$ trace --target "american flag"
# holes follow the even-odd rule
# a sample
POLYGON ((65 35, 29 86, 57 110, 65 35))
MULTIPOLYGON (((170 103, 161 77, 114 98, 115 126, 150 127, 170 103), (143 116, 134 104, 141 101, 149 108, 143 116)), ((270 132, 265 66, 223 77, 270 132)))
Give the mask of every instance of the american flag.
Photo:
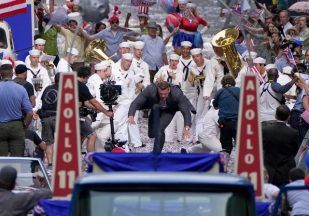
POLYGON ((291 64, 296 65, 296 63, 292 53, 289 47, 286 47, 283 51, 283 53, 286 57, 288 62, 291 64))
POLYGON ((133 6, 146 5, 151 6, 157 3, 157 0, 131 0, 131 5, 133 6))
POLYGON ((262 84, 266 82, 256 67, 257 66, 253 66, 251 69, 252 73, 255 74, 255 75, 259 81, 261 85, 262 84))
POLYGON ((8 17, 18 15, 16 14, 26 13, 27 11, 27 7, 26 0, 0 0, 0 19, 3 19, 8 17))

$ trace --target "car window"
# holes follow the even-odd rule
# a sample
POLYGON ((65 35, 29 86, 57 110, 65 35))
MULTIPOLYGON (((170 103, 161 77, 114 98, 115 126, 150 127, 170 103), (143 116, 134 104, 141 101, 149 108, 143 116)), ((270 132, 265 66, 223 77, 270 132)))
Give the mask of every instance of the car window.
POLYGON ((4 166, 9 165, 17 169, 17 177, 15 190, 20 191, 24 191, 27 187, 30 191, 32 187, 33 188, 49 188, 46 178, 43 173, 42 169, 39 162, 35 160, 22 160, 14 159, 10 160, 0 160, 0 169, 4 166))
POLYGON ((5 30, 1 28, 0 29, 0 49, 6 49, 8 45, 7 43, 7 39, 5 30))
POLYGON ((201 215, 205 216, 210 215, 235 215, 239 216, 244 215, 249 215, 252 210, 252 206, 249 205, 249 202, 246 197, 234 192, 222 192, 218 193, 212 192, 202 192, 198 193, 194 192, 112 192, 90 191, 88 195, 83 197, 83 206, 88 205, 88 207, 83 209, 87 209, 87 215, 95 216, 100 215, 116 216, 127 215, 141 215, 145 216, 164 215, 168 216, 191 215, 197 216, 201 215))

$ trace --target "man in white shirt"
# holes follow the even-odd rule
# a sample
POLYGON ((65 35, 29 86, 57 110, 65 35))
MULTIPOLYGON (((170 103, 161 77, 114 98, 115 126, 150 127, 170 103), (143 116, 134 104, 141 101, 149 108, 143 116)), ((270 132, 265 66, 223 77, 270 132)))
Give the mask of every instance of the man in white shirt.
POLYGON ((51 85, 51 81, 48 74, 47 70, 44 67, 43 68, 39 62, 40 55, 40 51, 35 49, 29 51, 30 58, 29 56, 30 63, 26 65, 28 69, 27 74, 27 81, 31 83, 34 87, 36 99, 36 105, 34 108, 35 113, 41 106, 42 102, 41 101, 41 95, 44 90, 47 86, 51 85))
POLYGON ((289 14, 287 10, 282 10, 279 14, 280 23, 282 27, 283 32, 282 32, 284 37, 286 38, 287 34, 286 36, 286 31, 294 26, 289 22, 289 14))
POLYGON ((147 63, 142 59, 143 49, 145 45, 146 44, 142 41, 137 41, 133 43, 134 52, 133 53, 133 58, 131 68, 134 72, 135 74, 139 74, 144 77, 143 78, 142 82, 140 82, 141 88, 145 88, 150 84, 150 80, 149 67, 147 63))
POLYGON ((212 103, 210 108, 204 117, 202 122, 203 122, 202 128, 197 128, 198 138, 201 143, 202 144, 197 144, 190 148, 186 150, 189 153, 203 153, 212 151, 217 152, 221 151, 222 149, 221 143, 219 139, 220 137, 220 131, 218 121, 219 117, 218 114, 219 110, 217 108, 217 110, 213 108, 212 103))
MULTIPOLYGON (((189 41, 182 41, 181 44, 181 54, 178 66, 179 70, 182 71, 183 79, 182 78, 181 88, 184 94, 189 100, 195 109, 197 109, 196 108, 198 93, 197 87, 193 85, 192 84, 188 79, 189 76, 192 71, 192 69, 195 65, 195 62, 194 62, 190 52, 192 47, 192 43, 189 41)), ((196 115, 192 114, 191 115, 192 126, 190 132, 191 136, 190 137, 190 141, 195 141, 197 140, 196 133, 196 121, 195 116, 196 115)), ((177 131, 179 127, 179 134, 184 127, 184 122, 183 117, 178 111, 175 115, 175 116, 177 128, 177 131)))
MULTIPOLYGON (((105 83, 109 78, 111 75, 111 66, 109 60, 104 60, 106 61, 102 61, 94 66, 95 72, 95 73, 90 76, 87 82, 87 88, 88 86, 90 92, 102 106, 106 109, 108 109, 104 103, 101 99, 101 95, 100 90, 101 84, 105 83)), ((101 152, 105 151, 104 147, 107 140, 111 136, 110 123, 110 118, 102 113, 97 113, 97 117, 95 122, 93 122, 91 126, 95 131, 97 135, 97 137, 95 145, 95 151, 100 152, 101 152)))
POLYGON ((202 49, 196 48, 191 50, 191 54, 196 65, 192 69, 192 76, 189 77, 189 81, 198 87, 199 93, 197 101, 196 116, 196 128, 201 127, 203 118, 208 110, 210 101, 214 96, 217 89, 215 87, 216 83, 220 80, 221 81, 223 73, 223 69, 219 66, 218 62, 214 62, 203 57, 202 53, 202 49), (194 76, 199 76, 199 80, 193 80, 194 76))
MULTIPOLYGON (((132 62, 134 56, 130 53, 123 54, 121 59, 120 64, 114 64, 112 68, 112 79, 116 82, 115 84, 121 86, 121 95, 117 98, 118 105, 115 106, 114 125, 115 123, 115 138, 121 141, 127 141, 132 144, 136 147, 142 146, 142 142, 137 124, 130 124, 130 125, 126 122, 130 104, 134 100, 136 96, 135 91, 136 93, 136 81, 135 83, 136 78, 134 72, 130 69, 132 62)), ((128 146, 125 146, 127 152, 129 151, 128 146)))
POLYGON ((154 82, 166 81, 172 84, 177 85, 180 87, 182 82, 182 71, 179 70, 178 65, 180 57, 179 55, 172 53, 169 57, 169 64, 161 67, 154 77, 154 82))
MULTIPOLYGON (((39 50, 40 52, 39 60, 41 61, 41 58, 44 53, 43 51, 44 51, 46 41, 44 39, 38 38, 34 41, 34 49, 39 50)), ((28 65, 30 64, 30 55, 28 55, 25 60, 25 64, 28 65)))
POLYGON ((72 73, 73 71, 71 67, 71 66, 76 60, 78 58, 79 52, 77 49, 73 48, 68 48, 64 57, 60 59, 57 66, 56 71, 61 73, 64 72, 68 72, 72 73))

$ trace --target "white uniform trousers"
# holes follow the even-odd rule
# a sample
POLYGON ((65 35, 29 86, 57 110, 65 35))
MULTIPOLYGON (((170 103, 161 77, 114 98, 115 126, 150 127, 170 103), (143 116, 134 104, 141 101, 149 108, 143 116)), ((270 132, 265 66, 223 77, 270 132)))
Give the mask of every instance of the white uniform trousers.
MULTIPOLYGON (((196 110, 196 128, 202 128, 204 116, 205 116, 209 108, 210 103, 210 99, 206 100, 203 99, 203 95, 201 91, 200 94, 198 96, 196 110)), ((196 132, 196 137, 198 137, 197 130, 196 132)))
POLYGON ((142 146, 142 144, 140 132, 138 125, 138 119, 139 111, 136 111, 134 118, 136 124, 128 124, 129 136, 129 143, 134 145, 134 147, 138 147, 142 146))

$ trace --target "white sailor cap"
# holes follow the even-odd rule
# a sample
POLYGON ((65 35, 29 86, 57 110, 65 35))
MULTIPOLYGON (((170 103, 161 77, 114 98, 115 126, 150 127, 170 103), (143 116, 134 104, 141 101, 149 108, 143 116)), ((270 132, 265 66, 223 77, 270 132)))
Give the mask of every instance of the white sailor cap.
POLYGON ((7 64, 12 65, 12 62, 10 60, 6 59, 2 59, 1 61, 0 59, 0 65, 4 65, 7 64))
POLYGON ((181 44, 182 47, 192 47, 192 43, 189 41, 182 41, 181 44))
POLYGON ((40 50, 34 49, 33 49, 29 51, 29 55, 32 56, 40 56, 40 50))
POLYGON ((82 21, 82 17, 80 13, 78 12, 71 12, 73 13, 69 13, 68 16, 68 21, 69 21, 73 20, 77 22, 78 26, 82 21))
POLYGON ((178 0, 178 4, 187 4, 187 0, 178 0))
POLYGON ((289 66, 285 66, 287 67, 283 67, 282 71, 285 75, 286 74, 290 75, 291 73, 293 68, 289 66))
POLYGON ((103 70, 109 67, 111 67, 110 61, 106 60, 104 61, 100 61, 102 62, 98 63, 94 66, 95 70, 103 70))
POLYGON ((186 4, 187 8, 196 8, 196 4, 189 2, 191 3, 187 3, 187 6, 186 4))
POLYGON ((267 64, 265 67, 266 72, 267 71, 271 69, 277 69, 276 65, 274 64, 267 64))
POLYGON ((190 51, 191 53, 191 55, 195 55, 202 54, 202 49, 200 48, 195 48, 190 51))
POLYGON ((35 45, 45 45, 46 41, 44 39, 40 38, 39 38, 34 41, 35 45))
POLYGON ((65 51, 69 54, 70 54, 78 56, 79 55, 79 51, 75 48, 67 48, 67 51, 65 51))
POLYGON ((19 65, 25 65, 25 62, 18 60, 16 61, 15 62, 15 67, 19 65))
POLYGON ((133 55, 130 53, 124 53, 126 54, 122 54, 122 59, 129 60, 131 61, 133 59, 133 55))
POLYGON ((180 57, 180 56, 174 53, 172 54, 170 54, 169 57, 170 60, 175 60, 179 61, 180 57))
POLYGON ((145 45, 146 44, 142 41, 137 41, 133 43, 133 47, 136 49, 143 49, 145 45))
POLYGON ((266 60, 265 59, 261 57, 256 57, 258 58, 253 59, 253 63, 260 64, 265 64, 266 62, 266 60))
MULTIPOLYGON (((248 50, 247 52, 246 50, 242 55, 243 59, 246 60, 250 57, 249 54, 248 50)), ((257 58, 257 53, 253 51, 250 51, 251 58, 253 59, 257 58)))
POLYGON ((125 41, 123 43, 122 41, 119 45, 119 48, 130 48, 130 43, 125 41))

